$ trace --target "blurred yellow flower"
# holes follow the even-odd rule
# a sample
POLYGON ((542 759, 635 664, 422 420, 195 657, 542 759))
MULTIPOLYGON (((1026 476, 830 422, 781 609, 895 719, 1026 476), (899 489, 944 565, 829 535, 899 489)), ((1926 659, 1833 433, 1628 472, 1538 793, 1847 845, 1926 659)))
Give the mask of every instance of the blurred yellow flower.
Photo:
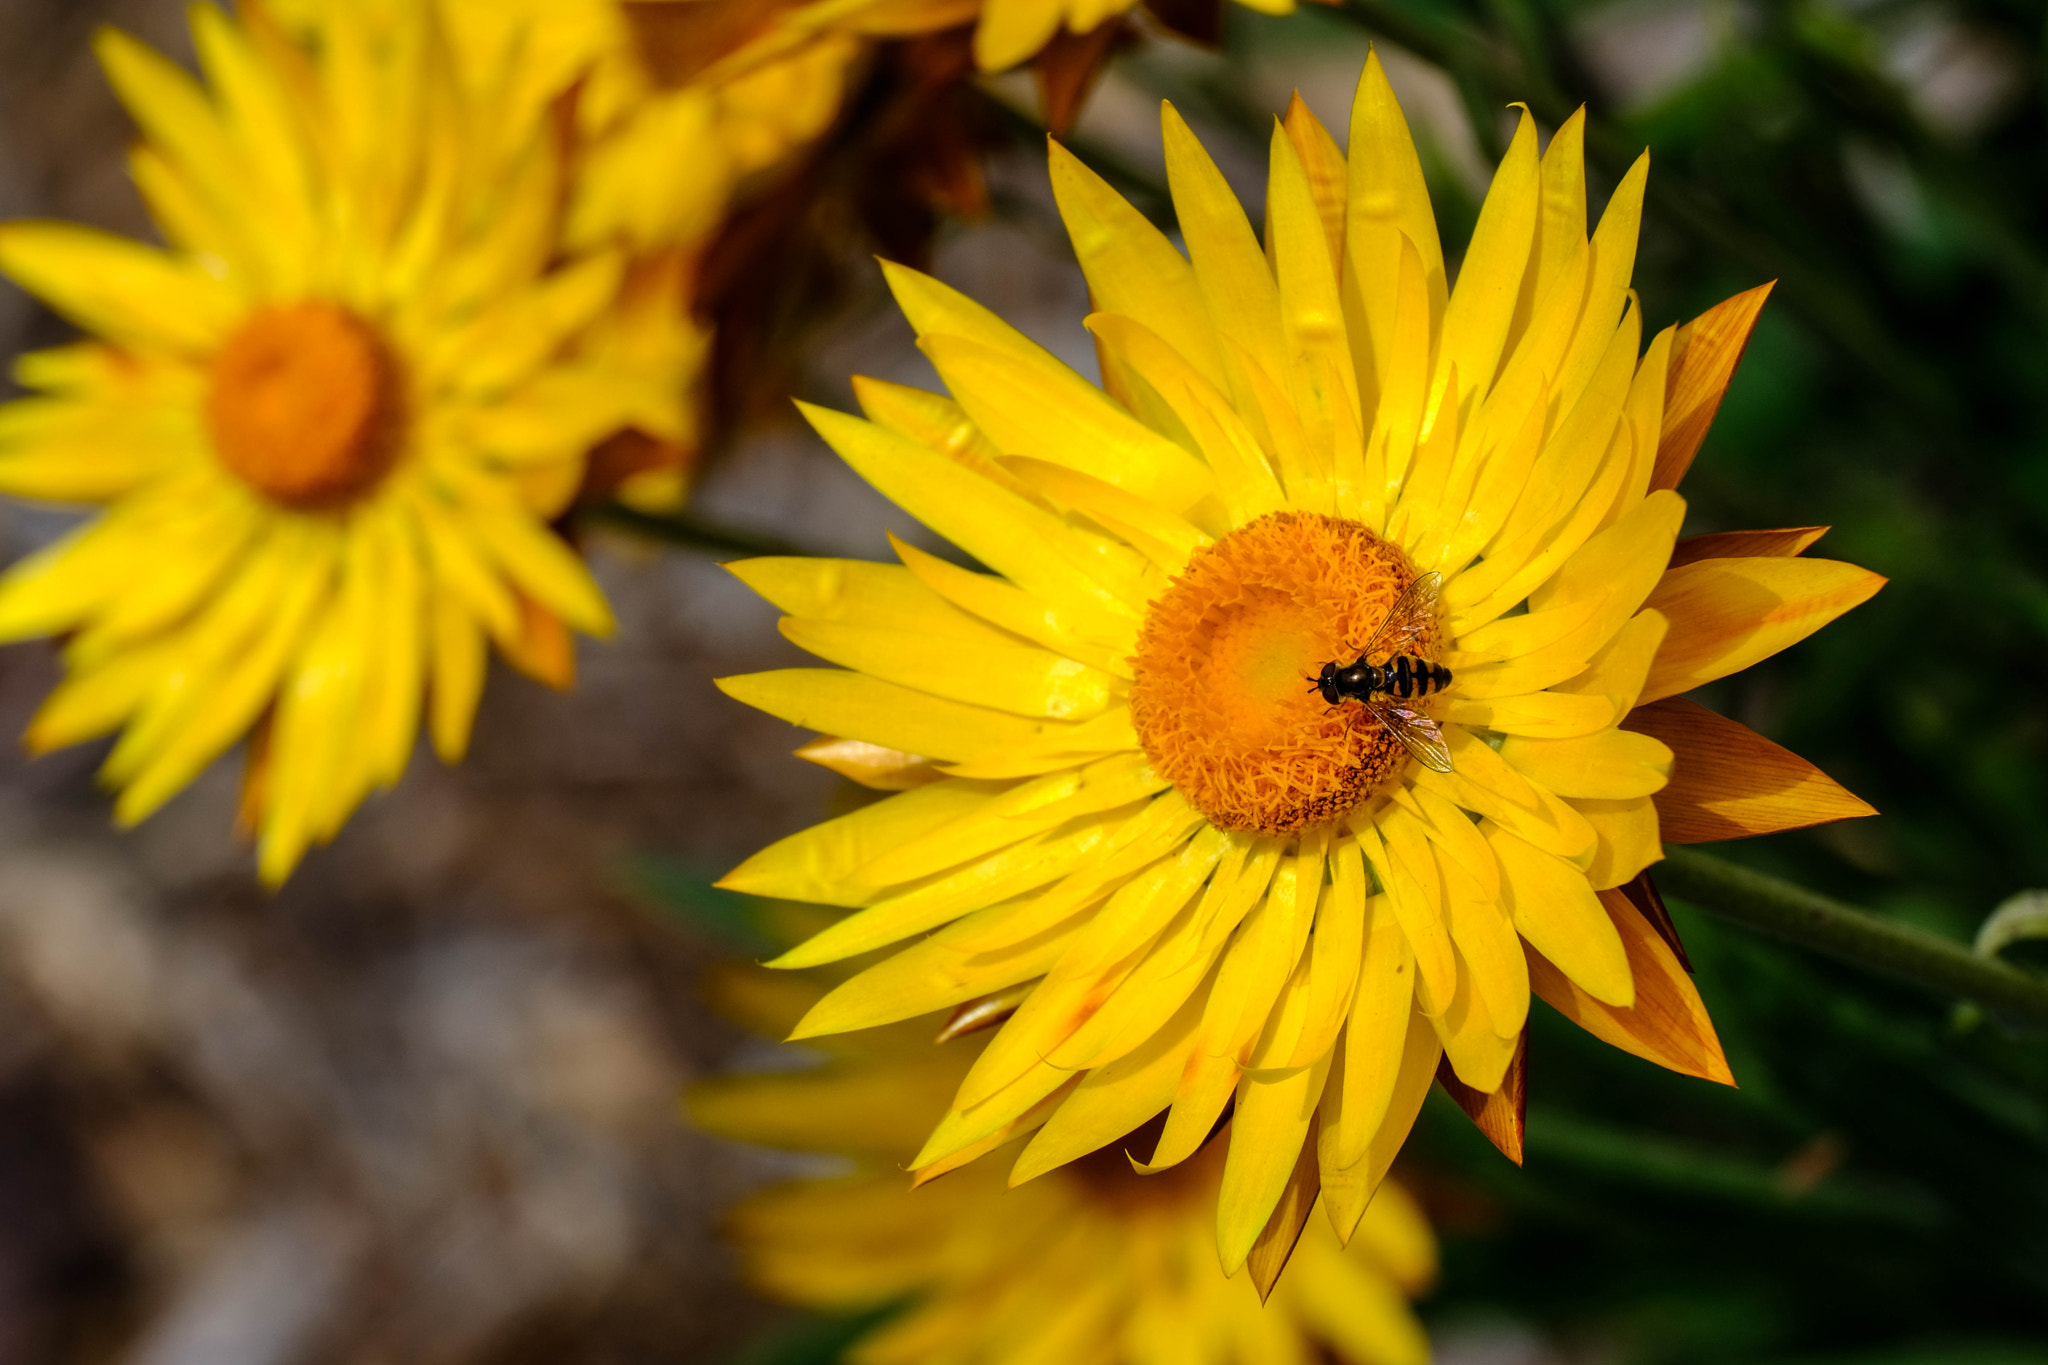
MULTIPOLYGON (((800 0, 791 15, 790 26, 811 29, 837 27, 878 36, 901 36, 932 31, 970 22, 974 22, 973 49, 977 65, 984 71, 1002 71, 1033 58, 1063 32, 1081 36, 1097 31, 1104 22, 1141 7, 1154 8, 1141 0, 800 0)), ((1235 0, 1243 7, 1271 14, 1292 13, 1297 0, 1235 0)), ((1185 3, 1158 8, 1187 9, 1185 3)))
POLYGON ((778 961, 804 967, 902 944, 809 1011, 798 1037, 865 1028, 959 1004, 1007 1018, 913 1164, 929 1176, 1034 1128, 1011 1179, 1052 1171, 1165 1112, 1152 1168, 1189 1158, 1235 1102, 1217 1226, 1225 1267, 1233 1272, 1318 1189, 1340 1233, 1360 1218, 1440 1069, 1511 1155, 1519 1152, 1520 1044, 1532 989, 1595 1034, 1674 1070, 1729 1080, 1710 1022, 1676 954, 1627 895, 1668 838, 1722 837, 1869 812, 1804 761, 1677 696, 1777 652, 1874 593, 1883 580, 1853 565, 1796 558, 1819 532, 1748 532, 1674 547, 1685 505, 1673 488, 1698 447, 1763 299, 1755 290, 1644 346, 1629 287, 1648 158, 1623 178, 1589 240, 1578 115, 1539 158, 1534 121, 1523 115, 1451 289, 1415 146, 1376 58, 1363 72, 1345 154, 1298 100, 1273 135, 1263 248, 1223 177, 1170 106, 1164 116, 1169 185, 1191 261, 1102 181, 1056 146, 1052 182, 1095 303, 1100 389, 957 291, 891 266, 894 293, 953 397, 856 380, 868 420, 806 407, 824 439, 877 488, 992 572, 972 571, 900 543, 901 566, 794 558, 746 561, 734 571, 785 612, 784 634, 843 670, 788 670, 725 680, 728 694, 828 737, 805 755, 898 795, 780 842, 728 875, 727 887, 859 909, 778 961), (1323 678, 1368 654, 1386 673, 1345 693, 1323 678), (1419 605, 1407 630, 1379 638, 1397 601, 1419 605))
MULTIPOLYGON (((721 223, 742 178, 773 165, 823 130, 838 113, 850 65, 860 52, 859 38, 840 26, 786 29, 787 2, 710 0, 443 0, 454 46, 466 66, 486 72, 515 71, 516 102, 549 104, 574 88, 574 121, 581 157, 564 231, 571 247, 585 248, 621 242, 639 250, 672 246, 699 247, 721 223)), ((294 0, 315 9, 321 0, 294 0)))
MULTIPOLYGON (((1210 1226, 1222 1150, 1220 1141, 1166 1175, 1141 1177, 1120 1150, 1105 1150, 1013 1192, 989 1164, 907 1190, 900 1166, 919 1144, 918 1117, 956 1086, 977 1052, 971 1039, 932 1048, 932 1020, 870 1033, 816 1070, 720 1078, 693 1087, 687 1105, 698 1125, 738 1140, 852 1159, 850 1174, 788 1182, 755 1195, 733 1211, 728 1224, 752 1282, 778 1300, 826 1311, 855 1311, 902 1301, 906 1306, 854 1347, 846 1358, 861 1365, 1067 1360, 1138 1365, 1178 1365, 1201 1360, 1256 1365, 1324 1359, 1359 1365, 1423 1365, 1429 1348, 1406 1300, 1434 1279, 1437 1249, 1426 1220, 1397 1182, 1382 1187, 1346 1248, 1320 1219, 1306 1230, 1289 1272, 1266 1304, 1246 1280, 1227 1281, 1218 1266, 1210 1226)), ((726 975, 721 992, 727 1007, 764 1032, 786 1030, 806 982, 764 983, 750 970, 726 975)))
POLYGON ((409 763, 424 702, 442 756, 463 754, 492 639, 520 667, 560 686, 573 677, 568 628, 604 635, 612 617, 581 561, 546 525, 578 487, 590 446, 628 425, 672 429, 681 419, 677 376, 598 364, 606 348, 659 347, 641 323, 603 319, 620 294, 624 260, 612 251, 563 254, 557 225, 565 168, 552 129, 452 80, 431 6, 372 29, 354 5, 324 5, 296 43, 252 5, 245 25, 195 5, 191 23, 208 87, 122 33, 103 33, 99 56, 143 132, 132 169, 168 250, 69 225, 17 222, 0 227, 0 267, 96 339, 22 358, 16 375, 35 395, 0 410, 0 489, 24 497, 108 505, 108 511, 0 579, 0 638, 64 634, 67 675, 32 722, 27 742, 40 751, 126 727, 102 770, 124 825, 146 817, 253 727, 243 816, 260 834, 263 877, 281 882, 311 842, 331 837, 369 789, 393 783, 409 763), (579 361, 594 326, 611 339, 579 361))

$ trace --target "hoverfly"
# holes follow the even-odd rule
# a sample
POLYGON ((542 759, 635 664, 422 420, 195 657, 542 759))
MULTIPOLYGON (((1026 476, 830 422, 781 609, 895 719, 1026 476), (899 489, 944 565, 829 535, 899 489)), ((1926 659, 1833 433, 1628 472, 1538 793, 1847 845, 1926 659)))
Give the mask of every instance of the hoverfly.
POLYGON ((1324 700, 1334 707, 1347 700, 1359 701, 1424 767, 1441 774, 1452 771, 1451 757, 1438 721, 1405 703, 1443 691, 1452 681, 1451 671, 1443 665, 1403 652, 1434 623, 1442 578, 1437 572, 1421 574, 1403 591, 1354 663, 1344 668, 1333 662, 1323 665, 1319 676, 1309 678, 1311 691, 1321 690, 1324 700), (1387 655, 1386 662, 1377 666, 1367 661, 1374 653, 1387 655))

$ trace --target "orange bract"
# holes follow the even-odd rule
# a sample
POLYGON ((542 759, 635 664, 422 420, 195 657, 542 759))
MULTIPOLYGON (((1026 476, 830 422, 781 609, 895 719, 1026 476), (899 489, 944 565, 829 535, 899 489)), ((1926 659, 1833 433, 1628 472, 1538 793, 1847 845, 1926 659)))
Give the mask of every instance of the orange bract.
MULTIPOLYGON (((1313 513, 1281 512, 1258 518, 1198 552, 1148 611, 1133 662, 1132 713, 1139 740, 1158 771, 1218 828, 1279 836, 1339 818, 1381 787, 1405 759, 1401 746, 1360 706, 1331 707, 1307 685, 1326 662, 1348 663, 1357 657, 1415 573, 1404 551, 1355 522, 1313 513)), ((1416 644, 1414 652, 1435 658, 1434 631, 1416 644)))
POLYGON ((360 319, 336 305, 315 302, 255 312, 226 343, 214 360, 205 416, 221 461, 236 476, 276 504, 299 509, 335 506, 369 490, 388 470, 398 450, 399 383, 382 341, 360 319))

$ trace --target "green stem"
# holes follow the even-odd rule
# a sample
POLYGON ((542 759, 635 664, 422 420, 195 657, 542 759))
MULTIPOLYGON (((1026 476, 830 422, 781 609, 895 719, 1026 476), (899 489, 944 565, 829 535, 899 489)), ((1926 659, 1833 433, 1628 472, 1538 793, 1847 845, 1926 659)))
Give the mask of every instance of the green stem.
POLYGON ((1848 962, 1867 967, 1928 988, 1974 1001, 2007 1017, 2048 1026, 2048 979, 1989 957, 1980 957, 1962 944, 1863 911, 1783 881, 1688 848, 1667 846, 1665 860, 1656 866, 1653 876, 1661 889, 1708 912, 1848 962))
POLYGON ((817 553, 768 533, 762 533, 714 522, 687 512, 650 514, 616 503, 599 503, 580 510, 580 515, 599 522, 617 526, 675 546, 718 556, 809 556, 817 553))

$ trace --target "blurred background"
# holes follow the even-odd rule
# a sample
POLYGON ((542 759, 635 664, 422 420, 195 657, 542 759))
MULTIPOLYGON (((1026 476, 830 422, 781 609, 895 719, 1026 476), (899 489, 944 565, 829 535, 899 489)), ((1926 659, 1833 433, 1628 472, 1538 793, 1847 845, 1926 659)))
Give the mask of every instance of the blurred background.
MULTIPOLYGON (((974 80, 906 128, 882 127, 911 52, 883 46, 834 130, 754 194, 710 257, 728 268, 706 302, 723 320, 710 430, 687 513, 654 529, 591 516, 580 530, 622 620, 616 640, 581 649, 578 689, 560 696, 499 668, 467 764, 447 770, 426 755, 275 896, 260 892, 231 829, 236 779, 225 765, 129 837, 110 832, 92 747, 0 763, 0 1361, 214 1365, 831 1361, 847 1331, 748 1299, 716 1237, 719 1208, 793 1165, 686 1131, 674 1097, 695 1076, 803 1061, 712 1018, 693 991, 709 963, 763 953, 743 904, 708 885, 742 856, 851 800, 831 774, 787 757, 805 735, 720 697, 710 677, 796 662, 767 608, 716 567, 719 558, 786 547, 877 559, 910 526, 793 422, 788 393, 849 407, 852 372, 934 385, 867 255, 916 256, 1089 373, 1085 294, 1045 188, 1040 101, 1028 74, 974 80), (909 219, 862 212, 847 182, 885 166, 948 169, 909 219)), ((1642 146, 1654 156, 1637 285, 1653 330, 1767 279, 1780 282, 1688 486, 1688 531, 1833 523, 1818 550, 1890 576, 1876 601, 1706 699, 1833 773, 1883 816, 1727 851, 1805 884, 1962 940, 2006 897, 2048 880, 2048 7, 2030 0, 1352 0, 1276 18, 1230 8, 1217 49, 1134 28, 1072 126, 1069 143, 1169 228, 1156 128, 1160 96, 1185 111, 1257 215, 1269 122, 1295 88, 1339 135, 1367 43, 1377 43, 1421 142, 1448 250, 1463 242, 1519 99, 1549 128, 1586 103, 1596 205, 1642 146)), ((1445 1274, 1423 1311, 1444 1364, 2010 1365, 2048 1360, 2048 1042, 1674 907, 1741 1089, 1668 1076, 1536 1011, 1526 1170, 1511 1169, 1441 1095, 1433 1096, 1404 1170, 1443 1230, 1445 1274)), ((103 21, 189 56, 178 0, 0 0, 0 217, 56 216, 149 235, 121 157, 132 134, 87 46, 103 21)), ((57 674, 48 645, 0 650, 0 730, 17 732, 57 674)), ((64 326, 0 283, 0 354, 63 341, 64 326)), ((64 515, 7 507, 0 550, 11 561, 71 524, 64 515)))

